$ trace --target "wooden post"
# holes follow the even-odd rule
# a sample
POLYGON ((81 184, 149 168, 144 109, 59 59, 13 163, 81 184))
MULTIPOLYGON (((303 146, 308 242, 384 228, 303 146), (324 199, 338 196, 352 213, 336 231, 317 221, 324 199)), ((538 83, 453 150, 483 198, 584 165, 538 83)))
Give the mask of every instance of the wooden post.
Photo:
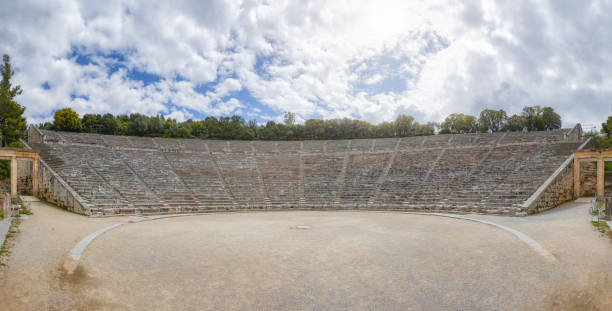
POLYGON ((39 162, 38 155, 36 155, 33 160, 32 177, 32 184, 33 196, 37 197, 38 196, 39 188, 39 162))
POLYGON ((597 197, 603 198, 604 196, 604 185, 605 187, 604 180, 604 161, 603 157, 601 157, 597 159, 597 197))
POLYGON ((17 186, 18 168, 17 157, 13 156, 10 161, 10 167, 11 187, 11 193, 10 191, 11 196, 16 196, 17 194, 17 186))
POLYGON ((581 170, 580 161, 574 157, 573 163, 574 167, 573 168, 574 188, 574 199, 580 198, 581 194, 581 187, 580 178, 581 170))

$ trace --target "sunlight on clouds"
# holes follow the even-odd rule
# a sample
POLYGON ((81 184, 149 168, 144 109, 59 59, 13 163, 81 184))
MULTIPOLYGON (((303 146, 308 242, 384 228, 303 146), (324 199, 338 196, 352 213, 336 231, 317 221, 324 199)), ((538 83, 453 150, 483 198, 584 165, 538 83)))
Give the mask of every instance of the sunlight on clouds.
POLYGON ((277 1, 238 0, 178 1, 132 1, 111 0, 102 2, 59 1, 55 2, 24 1, 6 2, 0 15, 0 49, 12 56, 17 70, 15 79, 25 91, 18 100, 25 105, 29 122, 46 121, 59 107, 72 106, 79 112, 147 113, 183 118, 240 113, 260 121, 279 120, 285 110, 297 113, 298 119, 352 117, 377 122, 393 119, 398 113, 408 113, 427 121, 439 121, 451 112, 476 113, 485 107, 506 109, 514 113, 524 105, 553 105, 558 111, 571 113, 564 120, 568 122, 582 121, 595 123, 599 115, 592 111, 605 106, 612 91, 612 63, 608 33, 602 29, 612 28, 610 4, 593 1, 582 5, 545 1, 536 5, 530 2, 462 1, 349 0, 277 1), (574 107, 577 101, 592 109, 577 111, 574 107), (83 56, 91 61, 84 63, 79 61, 83 56))

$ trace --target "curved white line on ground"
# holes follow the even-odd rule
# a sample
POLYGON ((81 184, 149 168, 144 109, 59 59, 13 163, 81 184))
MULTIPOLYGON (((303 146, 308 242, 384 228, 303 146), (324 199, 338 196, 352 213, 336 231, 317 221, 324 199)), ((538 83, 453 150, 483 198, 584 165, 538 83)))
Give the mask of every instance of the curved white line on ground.
MULTIPOLYGON (((527 235, 521 232, 503 225, 488 221, 453 214, 437 213, 411 212, 400 212, 398 213, 421 215, 425 215, 445 217, 466 220, 490 225, 506 231, 514 235, 533 249, 539 254, 544 257, 544 259, 550 263, 556 263, 557 259, 540 244, 527 235)), ((83 239, 71 250, 70 254, 71 258, 77 261, 79 260, 86 247, 97 237, 105 232, 124 224, 126 223, 118 223, 99 230, 89 235, 83 239)), ((204 215, 205 214, 170 214, 166 215, 144 216, 138 220, 133 218, 128 222, 133 223, 173 217, 190 216, 204 215)))
POLYGON ((118 223, 113 225, 103 228, 89 235, 76 244, 70 252, 70 257, 75 260, 78 261, 82 255, 87 246, 96 238, 105 232, 115 228, 124 224, 125 223, 118 223))
POLYGON ((431 215, 451 218, 460 219, 477 222, 493 226, 501 229, 511 233, 517 237, 532 248, 539 254, 544 257, 544 259, 550 263, 556 263, 557 259, 540 244, 527 235, 521 232, 503 225, 488 221, 458 215, 441 213, 430 213, 408 212, 404 213, 423 215, 431 215))

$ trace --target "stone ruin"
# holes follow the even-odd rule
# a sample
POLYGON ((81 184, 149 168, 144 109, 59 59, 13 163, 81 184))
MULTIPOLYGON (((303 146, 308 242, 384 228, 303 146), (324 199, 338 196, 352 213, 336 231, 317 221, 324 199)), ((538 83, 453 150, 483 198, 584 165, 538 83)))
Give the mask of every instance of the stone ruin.
POLYGON ((574 128, 540 132, 516 132, 440 135, 398 138, 302 141, 233 141, 154 138, 46 131, 31 127, 27 147, 40 151, 40 197, 75 212, 87 215, 186 213, 254 209, 349 209, 466 212, 513 215, 524 215, 557 203, 543 204, 541 198, 563 200, 567 192, 563 165, 571 165, 567 158, 582 145, 580 125, 574 128))

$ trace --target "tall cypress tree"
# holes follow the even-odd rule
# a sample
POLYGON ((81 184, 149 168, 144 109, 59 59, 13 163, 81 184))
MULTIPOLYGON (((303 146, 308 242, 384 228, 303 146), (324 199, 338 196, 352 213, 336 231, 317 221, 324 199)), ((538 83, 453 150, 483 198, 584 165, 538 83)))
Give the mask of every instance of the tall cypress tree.
POLYGON ((2 76, 2 79, 0 83, 0 130, 2 145, 4 147, 8 146, 12 143, 17 141, 26 128, 26 121, 23 115, 25 108, 15 102, 14 98, 22 93, 20 86, 12 86, 10 80, 14 73, 11 68, 9 56, 5 54, 3 57, 3 63, 0 67, 0 72, 2 76))

